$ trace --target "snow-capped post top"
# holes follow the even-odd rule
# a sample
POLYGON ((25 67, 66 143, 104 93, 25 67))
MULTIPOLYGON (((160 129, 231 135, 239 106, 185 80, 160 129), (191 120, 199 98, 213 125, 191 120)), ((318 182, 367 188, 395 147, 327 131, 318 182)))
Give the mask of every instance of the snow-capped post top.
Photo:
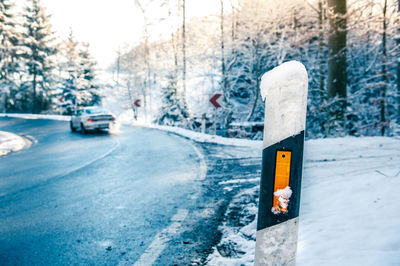
POLYGON ((290 61, 284 63, 268 72, 262 76, 260 89, 263 100, 266 100, 265 111, 264 148, 296 134, 305 129, 308 82, 308 77, 307 72, 303 64, 297 61, 290 61))

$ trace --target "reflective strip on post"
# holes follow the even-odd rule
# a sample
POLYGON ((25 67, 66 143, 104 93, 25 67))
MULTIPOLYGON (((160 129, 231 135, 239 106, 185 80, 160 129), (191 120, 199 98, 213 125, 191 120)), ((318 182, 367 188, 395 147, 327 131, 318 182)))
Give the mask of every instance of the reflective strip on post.
POLYGON ((288 208, 287 203, 289 202, 289 198, 285 197, 285 189, 289 188, 290 189, 289 185, 290 175, 291 151, 277 151, 275 167, 274 189, 273 212, 277 212, 288 213, 288 208))
POLYGON ((307 73, 304 66, 300 62, 293 61, 282 64, 262 76, 261 90, 264 98, 266 98, 265 109, 262 172, 261 176, 259 206, 256 240, 255 265, 295 265, 297 247, 298 221, 300 202, 304 139, 308 81, 307 73))

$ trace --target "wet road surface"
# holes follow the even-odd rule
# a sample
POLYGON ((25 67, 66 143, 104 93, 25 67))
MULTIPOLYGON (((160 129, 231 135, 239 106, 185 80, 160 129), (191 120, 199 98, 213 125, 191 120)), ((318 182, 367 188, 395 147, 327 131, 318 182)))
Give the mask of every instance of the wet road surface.
POLYGON ((214 144, 197 144, 177 136, 151 129, 124 127, 119 134, 89 134, 69 133, 68 122, 47 120, 27 120, 15 118, 0 118, 0 129, 34 137, 38 141, 29 149, 0 158, 0 261, 2 265, 56 265, 77 264, 100 265, 154 265, 173 265, 204 264, 208 255, 221 238, 218 227, 226 218, 225 211, 231 199, 239 189, 238 187, 228 189, 220 182, 245 176, 249 178, 259 175, 260 161, 246 158, 249 148, 220 147, 214 144))

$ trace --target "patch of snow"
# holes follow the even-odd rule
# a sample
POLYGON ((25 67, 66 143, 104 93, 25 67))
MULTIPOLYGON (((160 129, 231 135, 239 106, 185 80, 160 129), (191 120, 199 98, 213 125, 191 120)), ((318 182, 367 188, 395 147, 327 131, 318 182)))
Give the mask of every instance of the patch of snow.
POLYGON ((28 114, 6 113, 2 113, 1 112, 0 117, 10 117, 28 119, 46 119, 64 121, 70 121, 70 116, 58 115, 40 114, 28 114))
POLYGON ((280 204, 278 208, 272 207, 271 212, 275 214, 279 214, 283 212, 287 212, 287 210, 290 198, 292 194, 292 191, 290 187, 288 186, 283 189, 278 189, 278 190, 274 192, 274 195, 278 200, 280 204))
POLYGON ((264 122, 252 122, 246 121, 244 122, 233 122, 229 125, 234 126, 238 126, 238 127, 242 126, 244 127, 259 126, 263 126, 264 124, 264 122))
POLYGON ((224 185, 232 184, 245 183, 251 183, 260 182, 260 178, 250 178, 246 179, 235 179, 226 181, 222 181, 217 184, 224 185))
POLYGON ((168 126, 163 126, 153 125, 152 128, 154 128, 165 131, 177 134, 182 136, 193 140, 198 142, 209 143, 237 146, 252 147, 260 150, 262 146, 262 141, 257 141, 244 139, 230 138, 223 137, 214 135, 205 134, 181 128, 168 126))
POLYGON ((9 154, 9 153, 18 151, 23 149, 27 147, 31 144, 28 140, 24 139, 24 138, 12 133, 3 131, 0 131, 0 157, 9 154))
MULTIPOLYGON (((255 253, 256 225, 257 217, 254 220, 242 227, 230 227, 226 221, 219 227, 223 234, 222 238, 219 244, 213 248, 213 253, 207 258, 207 265, 232 265, 236 266, 247 265, 253 265, 255 253)), ((244 205, 243 202, 247 202, 246 199, 251 195, 258 193, 258 185, 244 190, 235 197, 229 206, 227 210, 240 206, 244 212, 253 215, 257 213, 257 209, 256 202, 252 202, 249 204, 244 205)))
POLYGON ((260 87, 262 98, 266 100, 265 107, 265 116, 264 141, 263 148, 267 147, 289 137, 299 133, 305 129, 308 82, 308 77, 307 72, 303 64, 297 61, 291 61, 282 64, 263 75, 260 87))

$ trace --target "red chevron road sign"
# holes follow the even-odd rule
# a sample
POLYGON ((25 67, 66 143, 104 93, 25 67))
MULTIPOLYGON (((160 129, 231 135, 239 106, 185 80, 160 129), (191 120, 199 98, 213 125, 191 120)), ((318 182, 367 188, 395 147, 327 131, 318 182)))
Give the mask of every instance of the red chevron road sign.
POLYGON ((138 99, 136 100, 135 100, 134 104, 136 107, 140 107, 141 105, 140 104, 140 100, 138 99))
POLYGON ((222 107, 220 103, 218 102, 218 98, 222 96, 222 95, 218 93, 214 95, 213 96, 209 101, 213 104, 215 108, 219 108, 222 107))

